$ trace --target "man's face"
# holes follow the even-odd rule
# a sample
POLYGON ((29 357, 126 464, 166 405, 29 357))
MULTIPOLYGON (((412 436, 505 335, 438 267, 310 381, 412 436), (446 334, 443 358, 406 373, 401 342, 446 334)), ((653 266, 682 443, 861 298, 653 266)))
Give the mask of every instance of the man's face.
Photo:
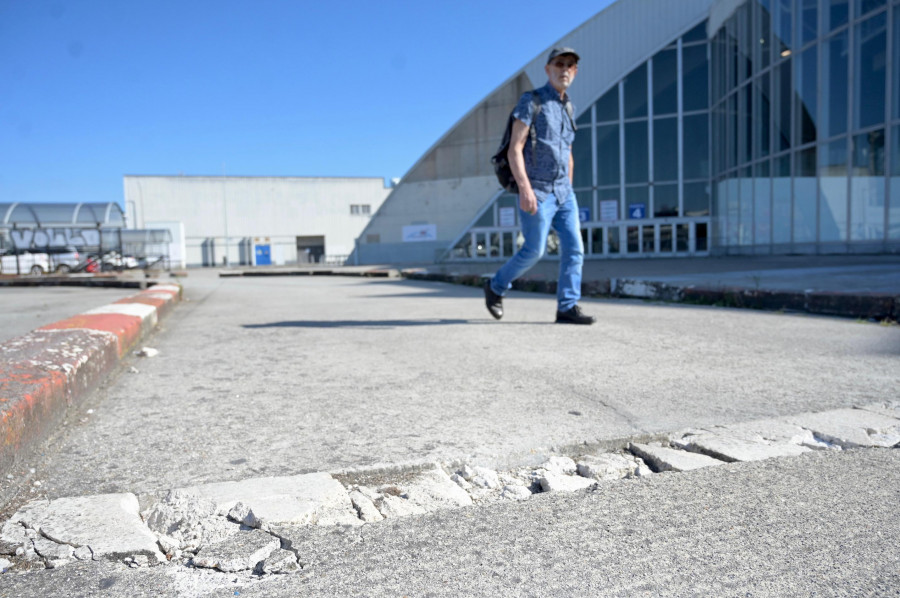
POLYGON ((572 84, 578 69, 576 58, 572 55, 564 54, 554 58, 544 67, 552 86, 558 91, 563 92, 572 84))

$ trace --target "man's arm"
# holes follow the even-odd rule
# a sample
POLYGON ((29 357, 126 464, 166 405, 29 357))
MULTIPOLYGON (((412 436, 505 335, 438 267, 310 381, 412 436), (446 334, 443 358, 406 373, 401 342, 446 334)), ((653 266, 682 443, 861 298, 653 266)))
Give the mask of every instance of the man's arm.
POLYGON ((519 189, 519 202, 521 210, 534 215, 537 211, 537 200, 526 172, 523 152, 529 133, 529 126, 517 119, 513 119, 509 150, 507 155, 511 170, 519 189))
POLYGON ((569 146, 569 167, 568 172, 570 180, 570 184, 574 185, 574 160, 572 152, 572 148, 573 147, 569 146))

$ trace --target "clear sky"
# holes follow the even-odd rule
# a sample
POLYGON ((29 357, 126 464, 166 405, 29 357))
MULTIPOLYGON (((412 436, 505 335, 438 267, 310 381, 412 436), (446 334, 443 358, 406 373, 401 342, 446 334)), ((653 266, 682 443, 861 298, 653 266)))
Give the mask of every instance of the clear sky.
POLYGON ((608 0, 558 2, 523 0, 373 0, 0 0, 0 202, 35 202, 122 201, 122 175, 364 176, 399 177, 451 126, 488 93, 550 45, 612 2, 608 0))

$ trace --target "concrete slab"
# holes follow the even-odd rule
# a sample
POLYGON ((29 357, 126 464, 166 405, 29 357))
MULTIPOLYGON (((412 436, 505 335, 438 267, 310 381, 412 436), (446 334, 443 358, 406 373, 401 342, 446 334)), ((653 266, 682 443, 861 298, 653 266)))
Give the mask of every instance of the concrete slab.
POLYGON ((80 497, 62 498, 50 501, 46 506, 29 511, 24 520, 26 525, 58 544, 67 544, 76 548, 88 545, 95 558, 116 559, 137 555, 145 555, 160 563, 166 559, 159 550, 154 534, 146 527, 140 517, 138 499, 131 493, 122 493, 80 497))
POLYGON ((413 505, 420 507, 425 513, 443 509, 454 508, 472 505, 472 500, 468 493, 452 480, 441 468, 436 466, 418 474, 408 482, 404 483, 400 486, 406 499, 413 505))
POLYGON ((845 448, 868 447, 891 447, 900 442, 900 420, 861 409, 841 409, 818 413, 810 413, 787 417, 786 421, 809 429, 820 438, 845 448))
POLYGON ((637 470, 637 462, 618 454, 611 453, 599 455, 590 455, 580 458, 577 463, 577 472, 580 476, 600 481, 621 479, 635 475, 637 470))
POLYGON ((716 434, 741 438, 747 440, 753 440, 764 441, 768 443, 793 444, 815 448, 825 448, 824 444, 814 438, 811 431, 780 419, 763 419, 747 422, 705 428, 705 430, 716 434))
POLYGON ((572 492, 590 487, 596 485, 596 480, 578 476, 561 474, 562 473, 546 472, 540 479, 540 483, 541 487, 544 492, 572 492))
POLYGON ((754 441, 732 436, 726 436, 715 434, 703 434, 685 437, 682 441, 686 443, 686 449, 693 452, 701 453, 726 462, 737 462, 756 461, 775 457, 796 456, 813 449, 795 444, 785 443, 770 444, 763 441, 754 441))
POLYGON ((215 502, 218 514, 225 515, 240 501, 249 507, 250 515, 244 523, 265 530, 274 525, 317 524, 321 525, 344 524, 360 524, 348 494, 342 485, 326 473, 312 473, 295 476, 257 478, 247 480, 207 484, 186 489, 215 502))
POLYGON ((234 572, 253 569, 274 551, 280 548, 281 543, 278 538, 258 529, 254 529, 236 534, 220 542, 201 549, 193 560, 193 564, 198 567, 214 568, 224 572, 234 572))
POLYGON ((628 446, 631 451, 644 460, 658 472, 671 471, 677 472, 688 471, 705 467, 722 464, 723 462, 708 456, 664 447, 633 443, 628 446))

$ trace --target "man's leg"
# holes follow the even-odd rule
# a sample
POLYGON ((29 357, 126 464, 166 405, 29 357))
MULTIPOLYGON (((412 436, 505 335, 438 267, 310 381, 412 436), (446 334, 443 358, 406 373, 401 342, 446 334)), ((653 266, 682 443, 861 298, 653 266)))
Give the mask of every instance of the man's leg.
POLYGON ((497 295, 504 295, 513 281, 521 276, 528 270, 541 258, 545 251, 547 238, 556 208, 556 202, 551 197, 543 201, 538 202, 537 211, 534 215, 518 210, 524 240, 524 244, 510 260, 500 268, 490 282, 490 288, 497 295))
POLYGON ((558 283, 558 311, 564 312, 569 310, 576 305, 581 296, 581 286, 584 250, 581 236, 577 202, 573 192, 557 212, 553 220, 553 227, 557 232, 560 242, 560 267, 558 283))
POLYGON ((578 324, 589 325, 594 323, 595 319, 591 316, 583 314, 577 304, 581 296, 581 287, 583 260, 583 243, 581 237, 577 203, 573 192, 560 208, 553 221, 553 226, 559 236, 560 242, 560 269, 558 287, 558 308, 556 318, 556 323, 578 324))

